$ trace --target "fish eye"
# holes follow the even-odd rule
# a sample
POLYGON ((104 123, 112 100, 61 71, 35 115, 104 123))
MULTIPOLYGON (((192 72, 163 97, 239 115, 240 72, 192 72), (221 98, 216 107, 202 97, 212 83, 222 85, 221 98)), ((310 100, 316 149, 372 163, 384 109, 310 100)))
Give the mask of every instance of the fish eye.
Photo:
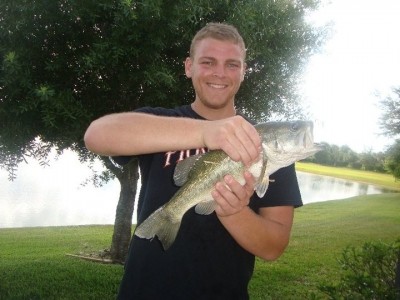
POLYGON ((293 122, 295 123, 292 123, 291 127, 291 131, 298 131, 300 127, 300 124, 297 122, 293 122))

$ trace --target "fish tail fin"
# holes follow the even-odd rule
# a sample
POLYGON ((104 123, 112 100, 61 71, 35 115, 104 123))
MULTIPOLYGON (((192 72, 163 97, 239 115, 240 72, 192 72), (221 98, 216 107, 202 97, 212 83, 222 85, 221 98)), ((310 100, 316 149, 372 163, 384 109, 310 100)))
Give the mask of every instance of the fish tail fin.
POLYGON ((172 245, 175 240, 179 230, 181 222, 181 219, 177 220, 172 220, 162 207, 154 212, 144 221, 137 227, 135 231, 135 235, 141 238, 152 239, 157 236, 160 241, 162 245, 164 250, 166 250, 172 245))

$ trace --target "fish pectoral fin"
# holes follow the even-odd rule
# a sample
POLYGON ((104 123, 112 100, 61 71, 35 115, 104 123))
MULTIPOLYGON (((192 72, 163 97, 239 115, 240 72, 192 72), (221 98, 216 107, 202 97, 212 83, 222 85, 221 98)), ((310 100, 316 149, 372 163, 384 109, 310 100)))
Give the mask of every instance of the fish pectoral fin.
POLYGON ((264 197, 264 196, 267 191, 269 184, 269 176, 267 171, 266 170, 267 163, 264 163, 263 170, 258 182, 256 184, 255 188, 257 196, 261 198, 264 197))
POLYGON ((181 224, 181 220, 173 222, 169 216, 162 207, 154 212, 137 227, 134 234, 141 238, 150 239, 150 240, 157 236, 162 245, 164 250, 166 250, 172 245, 175 240, 179 230, 181 224))
POLYGON ((198 214, 204 215, 208 215, 214 212, 216 206, 216 202, 214 200, 211 200, 207 201, 201 202, 195 206, 195 212, 198 214))
POLYGON ((268 188, 269 184, 269 180, 267 179, 268 180, 263 180, 256 184, 256 193, 258 197, 262 198, 265 194, 268 188))
POLYGON ((201 156, 200 153, 199 155, 195 155, 187 158, 177 163, 173 176, 174 182, 177 186, 183 186, 187 181, 189 177, 189 174, 192 168, 196 162, 201 156))
POLYGON ((266 153, 267 153, 266 149, 263 149, 263 164, 260 176, 258 181, 255 187, 255 190, 258 197, 262 198, 265 194, 268 188, 269 184, 269 175, 267 171, 268 160, 267 159, 266 153))

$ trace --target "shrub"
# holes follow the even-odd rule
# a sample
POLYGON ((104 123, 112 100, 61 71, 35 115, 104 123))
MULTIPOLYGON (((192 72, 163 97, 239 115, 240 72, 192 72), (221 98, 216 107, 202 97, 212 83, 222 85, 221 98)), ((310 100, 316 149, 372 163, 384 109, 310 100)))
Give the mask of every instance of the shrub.
POLYGON ((331 299, 400 299, 400 294, 399 287, 396 288, 396 269, 398 265, 400 257, 400 239, 391 244, 381 242, 367 242, 360 248, 349 246, 345 248, 339 261, 341 268, 343 271, 339 283, 330 285, 322 285, 318 289, 331 299))

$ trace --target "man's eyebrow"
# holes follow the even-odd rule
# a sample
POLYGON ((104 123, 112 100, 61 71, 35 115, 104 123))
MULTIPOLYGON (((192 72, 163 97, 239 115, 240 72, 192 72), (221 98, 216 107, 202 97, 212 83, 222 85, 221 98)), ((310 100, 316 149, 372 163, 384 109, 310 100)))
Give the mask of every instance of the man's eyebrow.
POLYGON ((242 61, 241 60, 233 59, 227 59, 226 61, 230 63, 233 63, 231 62, 236 63, 242 64, 242 61))
POLYGON ((199 57, 199 59, 213 60, 217 60, 213 57, 203 56, 204 57, 199 57))
MULTIPOLYGON (((242 61, 238 59, 228 59, 224 62, 231 63, 235 63, 242 64, 242 61)), ((213 57, 203 56, 204 57, 199 57, 199 60, 217 60, 217 59, 213 57)))

